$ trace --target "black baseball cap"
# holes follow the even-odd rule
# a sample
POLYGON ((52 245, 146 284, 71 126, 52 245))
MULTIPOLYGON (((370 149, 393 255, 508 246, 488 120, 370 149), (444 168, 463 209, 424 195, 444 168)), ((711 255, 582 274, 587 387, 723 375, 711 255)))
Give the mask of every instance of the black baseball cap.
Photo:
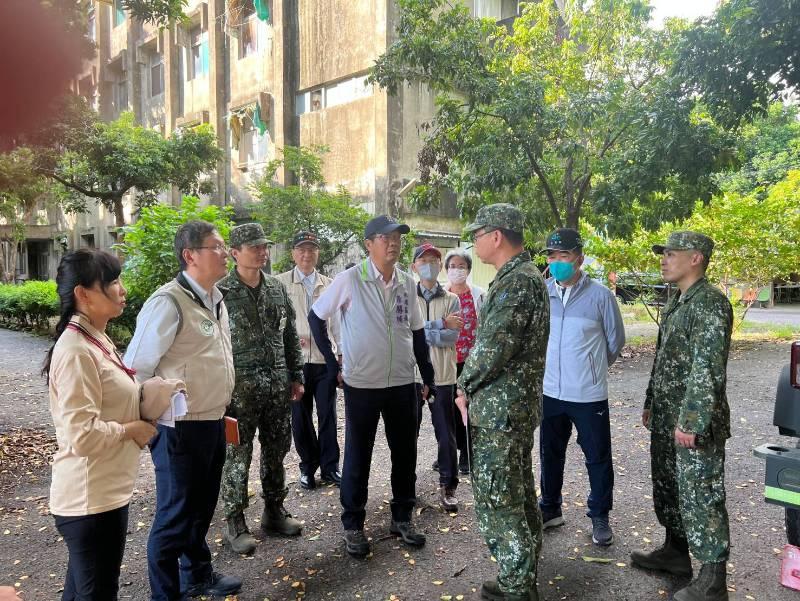
POLYGON ((390 217, 383 215, 372 218, 366 225, 364 232, 364 238, 368 239, 375 235, 382 234, 386 234, 398 231, 402 234, 406 234, 410 232, 409 226, 404 224, 399 223, 390 217))
POLYGON ((569 251, 579 249, 583 247, 583 241, 578 231, 570 228, 559 228, 552 232, 548 237, 546 243, 546 250, 551 251, 569 251))

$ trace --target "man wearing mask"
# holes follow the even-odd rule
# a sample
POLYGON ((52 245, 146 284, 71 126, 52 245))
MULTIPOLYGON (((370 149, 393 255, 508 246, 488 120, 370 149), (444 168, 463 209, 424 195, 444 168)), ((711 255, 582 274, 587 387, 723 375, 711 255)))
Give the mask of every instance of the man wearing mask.
POLYGON ((232 550, 243 555, 255 551, 256 542, 245 522, 244 513, 249 504, 248 481, 253 452, 253 441, 258 430, 260 449, 260 480, 264 506, 260 528, 269 535, 296 536, 302 532, 302 524, 283 507, 288 492, 283 462, 291 447, 291 403, 300 399, 304 393, 302 355, 295 324, 295 312, 284 285, 274 277, 263 272, 269 256, 268 241, 260 224, 248 223, 234 227, 230 233, 231 254, 236 262, 235 268, 217 284, 223 293, 230 313, 236 384, 228 415, 238 420, 240 440, 239 445, 229 445, 223 474, 222 497, 227 527, 223 537, 232 550))
MULTIPOLYGON (((322 484, 340 485, 341 479, 339 468, 340 451, 337 436, 337 415, 336 408, 337 372, 329 373, 323 356, 312 338, 308 323, 308 312, 313 304, 333 281, 315 270, 319 259, 320 247, 318 236, 310 231, 300 231, 295 234, 292 244, 292 257, 296 267, 276 277, 286 286, 297 316, 296 323, 304 360, 303 372, 305 392, 300 402, 292 403, 292 429, 295 447, 300 458, 300 486, 305 489, 312 489, 316 487, 315 475, 316 469, 320 468, 322 484), (313 407, 316 402, 319 433, 315 432, 313 420, 313 407)), ((337 357, 341 360, 341 347, 338 315, 334 315, 328 322, 328 330, 333 336, 337 357)))
POLYGON ((550 233, 546 245, 548 266, 552 277, 547 280, 550 309, 550 331, 544 380, 543 415, 540 434, 541 488, 540 505, 544 529, 562 525, 562 490, 566 451, 574 424, 577 431, 577 441, 583 452, 590 483, 587 516, 592 520, 592 538, 595 545, 606 546, 613 542, 613 532, 609 522, 609 512, 612 508, 614 478, 612 460, 607 374, 609 366, 618 358, 625 341, 624 326, 616 298, 607 288, 589 278, 581 269, 584 260, 582 239, 576 229, 562 228, 550 233))
MULTIPOLYGON (((412 269, 418 274, 420 281, 417 287, 417 299, 423 315, 426 341, 429 347, 435 374, 435 385, 433 399, 429 404, 438 448, 438 467, 440 478, 439 500, 444 511, 453 512, 459 510, 455 493, 458 483, 457 448, 455 434, 455 422, 454 387, 456 380, 456 361, 455 344, 463 323, 459 313, 460 309, 458 297, 444 290, 437 279, 441 269, 441 253, 433 244, 425 243, 414 249, 412 269)), ((420 412, 418 424, 421 423, 421 409, 424 403, 420 402, 420 412)))
POLYGON ((364 239, 369 258, 339 274, 313 306, 309 316, 311 330, 330 370, 338 372, 339 366, 328 335, 326 320, 341 311, 345 413, 345 448, 340 495, 346 552, 354 557, 360 558, 370 554, 371 546, 364 533, 369 476, 377 427, 382 416, 391 456, 391 484, 392 490, 390 531, 412 547, 424 546, 427 538, 413 527, 412 516, 416 498, 417 400, 414 363, 422 375, 424 400, 434 384, 434 375, 424 334, 424 324, 416 297, 415 283, 411 275, 396 267, 402 245, 402 235, 410 232, 408 227, 382 214, 370 220, 365 226, 364 239))

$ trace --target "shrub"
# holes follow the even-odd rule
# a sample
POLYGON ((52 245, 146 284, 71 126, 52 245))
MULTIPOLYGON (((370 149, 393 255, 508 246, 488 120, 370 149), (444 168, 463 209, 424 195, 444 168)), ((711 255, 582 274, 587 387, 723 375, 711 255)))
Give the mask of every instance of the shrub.
POLYGON ((49 318, 57 316, 59 311, 59 300, 56 290, 56 283, 52 281, 29 281, 20 285, 10 284, 0 284, 0 319, 7 323, 15 323, 21 326, 34 326, 41 327, 46 325, 49 318))

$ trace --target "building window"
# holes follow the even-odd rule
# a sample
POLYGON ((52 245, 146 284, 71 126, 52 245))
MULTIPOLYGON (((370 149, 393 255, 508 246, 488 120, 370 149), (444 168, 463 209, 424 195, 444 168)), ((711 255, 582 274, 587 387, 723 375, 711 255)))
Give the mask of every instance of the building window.
POLYGON ((84 248, 91 248, 91 249, 95 248, 95 238, 94 234, 81 234, 81 247, 84 248))
POLYGON ((306 92, 298 94, 296 98, 296 114, 300 115, 348 103, 363 98, 371 96, 373 92, 372 88, 366 85, 366 75, 352 78, 306 92))
POLYGON ((126 18, 126 14, 121 5, 121 0, 114 0, 113 5, 113 10, 112 14, 113 22, 113 26, 116 27, 123 24, 126 18))
POLYGON ((128 109, 128 84, 127 79, 124 73, 123 73, 118 76, 118 80, 114 82, 114 93, 113 98, 115 109, 119 113, 128 109))
POLYGON ((190 32, 190 53, 189 78, 193 79, 206 76, 209 70, 209 56, 208 33, 201 30, 198 26, 190 32))
POLYGON ((253 0, 246 0, 242 3, 240 15, 240 48, 239 57, 242 58, 258 53, 258 20, 253 0))
POLYGON ((162 56, 158 53, 152 53, 150 59, 150 96, 153 97, 162 94, 164 91, 164 69, 162 56))
POLYGON ((502 20, 519 15, 518 10, 519 0, 475 0, 475 16, 492 18, 496 20, 502 20))

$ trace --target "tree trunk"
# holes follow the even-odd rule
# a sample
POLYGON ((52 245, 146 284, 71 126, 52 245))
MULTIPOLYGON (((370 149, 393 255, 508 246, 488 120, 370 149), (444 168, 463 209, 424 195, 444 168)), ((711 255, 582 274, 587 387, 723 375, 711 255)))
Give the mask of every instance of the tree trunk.
POLYGON ((120 228, 126 226, 125 221, 123 203, 121 195, 113 197, 112 203, 113 201, 113 206, 115 218, 115 225, 120 228))
POLYGON ((0 273, 0 282, 9 284, 13 284, 15 280, 15 273, 18 254, 17 249, 17 240, 0 239, 0 266, 2 266, 0 273), (10 271, 6 271, 6 265, 10 265, 10 271))

